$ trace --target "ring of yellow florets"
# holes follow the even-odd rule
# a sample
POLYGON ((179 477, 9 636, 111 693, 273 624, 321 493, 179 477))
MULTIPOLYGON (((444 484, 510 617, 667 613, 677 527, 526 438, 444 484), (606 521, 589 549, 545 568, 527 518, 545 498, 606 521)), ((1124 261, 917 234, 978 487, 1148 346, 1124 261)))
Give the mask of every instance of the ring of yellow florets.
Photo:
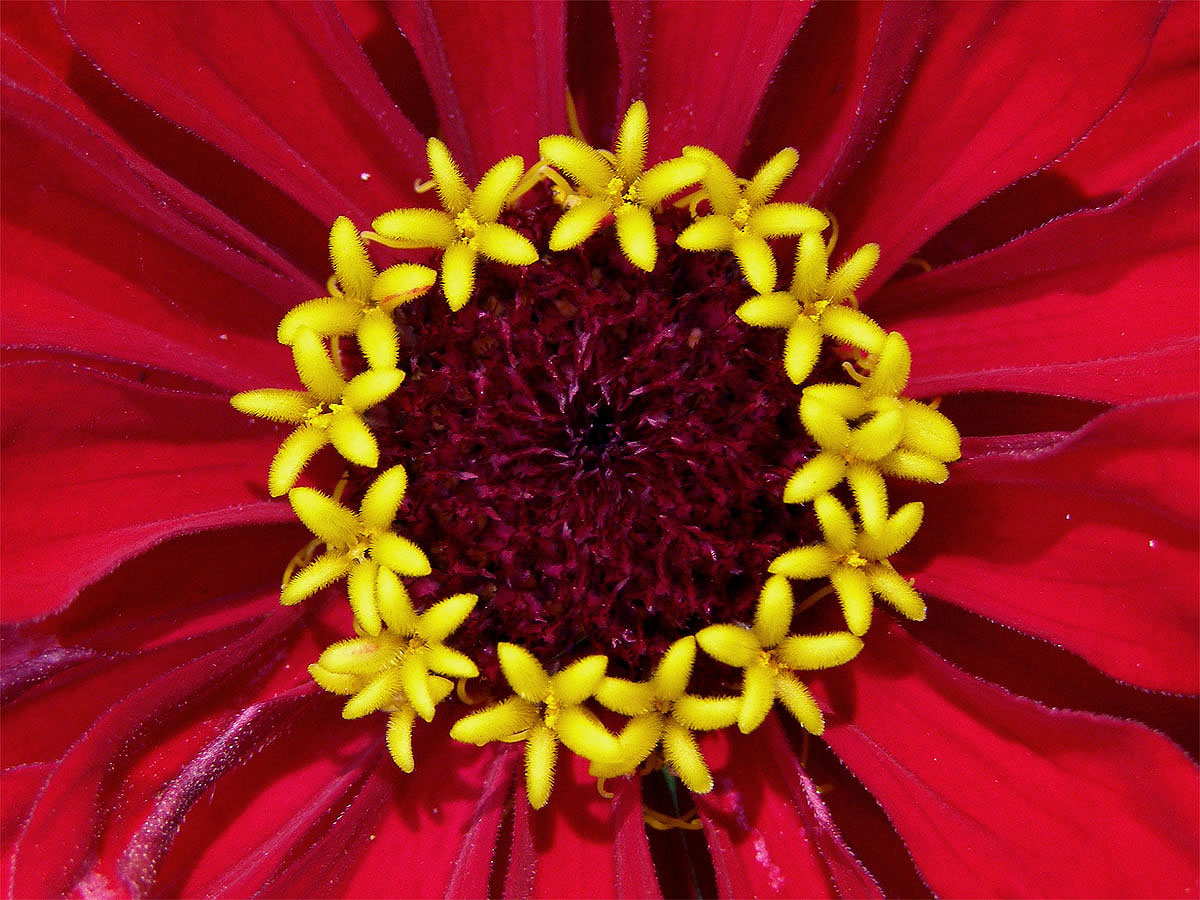
POLYGON ((544 179, 563 210, 549 238, 551 252, 577 247, 611 220, 620 246, 631 263, 649 272, 658 260, 654 216, 664 202, 690 189, 676 204, 690 208, 694 220, 678 237, 678 245, 693 252, 731 251, 756 295, 735 311, 748 325, 786 329, 782 365, 797 386, 811 375, 826 340, 853 350, 858 362, 844 364, 850 383, 808 385, 799 396, 800 419, 819 449, 786 483, 784 502, 813 505, 824 541, 783 551, 770 565, 751 624, 715 623, 670 645, 645 683, 606 676, 607 658, 588 656, 551 673, 530 652, 512 643, 499 643, 496 656, 513 696, 459 719, 449 734, 463 742, 524 741, 527 798, 535 808, 548 802, 559 743, 586 759, 598 779, 632 774, 656 753, 692 791, 704 793, 714 786, 694 733, 734 726, 746 734, 761 724, 777 700, 813 735, 823 732, 823 715, 797 673, 842 665, 859 653, 877 597, 911 620, 924 619, 925 603, 888 560, 914 536, 923 516, 920 502, 889 511, 885 476, 940 484, 960 450, 954 425, 930 406, 901 396, 911 367, 907 343, 858 310, 855 293, 879 260, 879 247, 868 243, 830 271, 837 229, 824 214, 804 204, 770 201, 798 164, 797 151, 786 147, 748 179, 737 178, 720 156, 698 146, 646 170, 647 112, 639 100, 627 111, 611 152, 590 147, 580 136, 554 135, 540 140, 540 159, 528 172, 519 156, 508 157, 491 168, 472 191, 443 143, 430 138, 427 157, 442 209, 397 209, 380 215, 362 236, 345 216, 332 225, 330 296, 302 303, 283 317, 277 338, 291 348, 303 390, 264 389, 237 394, 231 403, 245 413, 298 426, 283 442, 270 467, 268 486, 273 497, 286 494, 298 517, 317 537, 286 573, 280 601, 294 605, 344 577, 358 636, 330 646, 309 669, 316 683, 346 697, 345 718, 388 712, 387 745, 399 768, 414 769, 411 736, 416 717, 431 722, 437 705, 479 672, 473 659, 446 644, 479 601, 472 593, 452 596, 419 613, 400 579, 430 575, 429 559, 415 543, 392 531, 408 484, 403 465, 392 466, 373 481, 355 512, 318 490, 293 485, 311 458, 328 443, 355 466, 377 467, 379 447, 362 414, 401 387, 394 308, 429 291, 438 275, 428 267, 404 263, 376 271, 362 238, 393 247, 441 249, 441 287, 453 311, 471 299, 479 256, 511 267, 529 265, 540 255, 528 238, 497 220, 506 207, 544 179), (847 631, 810 635, 790 634, 795 606, 791 580, 826 579, 841 605, 847 631), (743 673, 741 695, 706 697, 687 693, 698 649, 743 673), (347 381, 338 362, 338 340, 354 335, 369 369, 347 381), (797 238, 792 280, 780 290, 771 239, 797 238), (593 702, 628 720, 615 734, 588 705, 593 702), (854 502, 850 510, 830 492, 844 481, 854 502))

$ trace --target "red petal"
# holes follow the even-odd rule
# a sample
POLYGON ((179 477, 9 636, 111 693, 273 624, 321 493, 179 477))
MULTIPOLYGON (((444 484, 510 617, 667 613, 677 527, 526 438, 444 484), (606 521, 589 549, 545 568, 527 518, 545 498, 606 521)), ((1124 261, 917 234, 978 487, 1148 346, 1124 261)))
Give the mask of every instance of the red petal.
MULTIPOLYGON (((182 212, 164 213, 161 199, 129 167, 114 148, 76 132, 68 142, 72 121, 51 116, 45 121, 34 118, 38 131, 14 130, 3 172, 4 193, 12 202, 5 207, 2 248, 6 285, 2 303, 6 346, 42 349, 142 363, 235 389, 263 386, 287 378, 287 357, 272 341, 280 307, 263 294, 270 279, 275 296, 299 300, 316 289, 260 271, 254 283, 244 283, 240 276, 255 277, 225 245, 218 260, 197 258, 212 240, 210 235, 189 233, 182 212), (45 171, 53 170, 56 176, 47 183, 45 171)), ((49 115, 49 108, 30 108, 30 115, 49 115)))
POLYGON ((649 162, 677 155, 685 144, 704 144, 734 165, 740 157, 769 81, 811 6, 808 2, 772 3, 762 2, 739 6, 735 16, 719 5, 660 3, 616 3, 611 6, 622 71, 619 117, 631 101, 645 99, 650 119, 649 162))
POLYGON ((388 207, 388 197, 411 197, 412 177, 423 170, 423 140, 390 99, 348 28, 330 7, 306 5, 274 7, 207 4, 198 7, 131 3, 114 10, 64 5, 60 16, 78 46, 121 88, 162 115, 197 134, 272 183, 324 222, 344 212, 365 221, 365 212, 388 207))
POLYGON ((520 812, 528 806, 523 787, 517 793, 513 830, 513 852, 509 862, 505 888, 506 895, 557 898, 612 896, 617 889, 628 890, 638 884, 656 885, 652 869, 646 870, 650 853, 643 828, 639 847, 636 834, 630 834, 629 803, 637 808, 637 822, 640 826, 640 800, 627 798, 621 807, 599 795, 595 779, 587 774, 588 763, 562 749, 550 803, 543 810, 520 812), (617 838, 625 827, 624 839, 619 842, 626 862, 637 868, 618 877, 616 861, 617 838))
POLYGON ((713 767, 717 785, 712 793, 694 798, 707 835, 721 897, 766 896, 881 896, 877 885, 850 851, 811 780, 800 765, 773 716, 764 726, 747 736, 715 736, 705 741, 705 750, 713 767), (726 754, 721 754, 722 744, 727 744, 726 754))
POLYGON ((1144 60, 1163 11, 1154 5, 1113 5, 1098 15, 1095 7, 1067 3, 1053 6, 1036 4, 999 8, 974 4, 934 6, 933 39, 890 123, 884 128, 871 154, 849 177, 845 188, 826 200, 842 222, 844 246, 853 247, 869 241, 879 242, 884 252, 871 284, 879 284, 934 233, 984 198, 1048 163, 1068 149, 1113 107, 1144 60))
POLYGON ((134 555, 170 537, 222 526, 289 520, 292 514, 286 504, 257 501, 246 485, 261 484, 276 435, 232 410, 225 397, 192 394, 151 387, 101 372, 57 363, 16 363, 3 368, 3 389, 5 454, 3 508, 4 619, 10 621, 44 616, 64 606, 76 593, 134 555))
POLYGON ((981 614, 1062 645, 1119 679, 1154 689, 1197 693, 1197 568, 1196 563, 1197 427, 1195 399, 1154 401, 1108 412, 1069 439, 1047 450, 990 457, 958 466, 936 502, 930 503, 917 548, 936 548, 918 575, 918 587, 981 614))
POLYGON ((1197 119, 1200 114, 1200 85, 1196 84, 1200 60, 1196 38, 1200 25, 1200 8, 1194 3, 1171 4, 1155 37, 1148 60, 1117 107, 1075 148, 1049 171, 1068 180, 1088 197, 1100 197, 1131 187, 1164 162, 1180 154, 1196 141, 1197 119))
POLYGON ((616 898, 646 898, 661 900, 662 894, 657 880, 644 821, 640 777, 635 776, 617 781, 611 785, 614 795, 612 816, 615 832, 613 847, 613 860, 616 882, 616 898))
POLYGON ((159 675, 105 711, 58 765, 38 800, 16 850, 13 893, 20 896, 47 896, 67 894, 84 874, 83 867, 104 826, 102 797, 114 760, 133 750, 140 735, 177 715, 182 707, 206 696, 258 657, 265 642, 280 638, 296 621, 295 613, 278 612, 258 628, 230 644, 191 659, 167 673, 159 675), (55 854, 43 853, 46 846, 55 846, 55 854))
POLYGON ((566 131, 566 5, 560 2, 509 2, 462 7, 433 3, 405 2, 392 5, 393 16, 415 50, 437 106, 444 138, 470 177, 477 178, 502 157, 518 152, 530 166, 538 159, 537 141, 544 135, 566 131))
MULTIPOLYGON (((274 247, 216 208, 211 201, 143 159, 143 149, 185 157, 190 167, 178 173, 194 185, 213 189, 213 198, 232 191, 246 204, 249 221, 276 225, 274 237, 282 246, 296 245, 295 234, 310 235, 299 246, 324 246, 323 227, 282 195, 274 196, 237 176, 243 170, 177 130, 164 137, 156 131, 171 127, 148 113, 129 127, 134 146, 113 130, 112 122, 120 123, 120 111, 92 108, 103 101, 89 93, 87 102, 22 47, 10 47, 6 56, 5 73, 11 80, 3 86, 6 129, 11 127, 12 163, 3 173, 6 191, 31 195, 30 202, 60 199, 62 183, 80 196, 61 198, 85 214, 79 219, 45 218, 43 209, 7 206, 4 218, 24 223, 44 223, 45 232, 61 240, 73 229, 83 228, 104 210, 128 219, 141 233, 159 235, 280 306, 291 305, 297 295, 311 295, 316 286, 274 247), (198 177, 209 172, 216 184, 198 177), (45 176, 49 168, 57 173, 51 180, 45 176), (254 214, 265 209, 267 218, 254 214)), ((119 271, 135 261, 140 240, 129 247, 104 248, 119 271)), ((78 59, 71 65, 93 78, 121 103, 132 104, 78 59)), ((81 242, 87 250, 97 251, 96 242, 81 242)))
POLYGON ((1196 892, 1197 776, 1195 765, 1168 740, 1138 724, 1082 713, 1049 709, 964 674, 916 643, 897 626, 881 624, 853 664, 829 672, 831 707, 846 714, 825 733, 830 745, 884 807, 934 892, 951 896, 1194 896, 1196 892))
POLYGON ((913 393, 1004 388, 1112 401, 1195 390, 1195 337, 1200 323, 1194 288, 1200 279, 1196 248, 1197 155, 1194 151, 1165 167, 1111 208, 1078 212, 982 256, 888 285, 869 305, 870 312, 909 339, 914 358, 913 393))
MULTIPOLYGON (((519 766, 520 750, 516 746, 494 754, 487 770, 486 776, 478 792, 478 802, 470 818, 471 826, 459 843, 457 858, 445 887, 445 897, 452 898, 488 896, 489 877, 496 855, 502 818, 512 797, 514 776, 519 766)), ((379 864, 390 868, 390 860, 380 858, 379 864)))
POLYGON ((756 119, 747 173, 782 146, 794 146, 800 151, 800 163, 784 192, 790 197, 807 200, 826 185, 840 184, 846 172, 859 164, 893 110, 928 39, 931 22, 928 8, 913 2, 885 4, 817 3, 785 55, 756 119))

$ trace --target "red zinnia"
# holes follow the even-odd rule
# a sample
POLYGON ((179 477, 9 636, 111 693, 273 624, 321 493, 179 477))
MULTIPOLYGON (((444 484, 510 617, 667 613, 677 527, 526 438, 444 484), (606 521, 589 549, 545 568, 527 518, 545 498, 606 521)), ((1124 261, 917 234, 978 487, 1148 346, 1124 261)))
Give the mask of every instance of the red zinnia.
MULTIPOLYGON (((4 6, 4 775, 2 838, 7 894, 584 895, 718 892, 722 895, 1195 895, 1197 888, 1196 728, 1197 658, 1197 6, 1132 5, 572 4, 270 6, 210 4, 4 6), (335 700, 312 686, 305 668, 348 628, 343 602, 279 608, 278 574, 305 538, 286 503, 267 499, 263 474, 281 435, 228 409, 230 393, 292 381, 287 355, 272 339, 283 311, 323 292, 327 227, 341 214, 362 226, 395 205, 418 206, 426 135, 441 135, 473 179, 506 154, 535 160, 538 137, 565 131, 568 88, 587 134, 604 146, 629 102, 644 97, 651 116, 650 163, 703 143, 746 174, 783 145, 800 150, 800 166, 780 196, 836 212, 845 248, 878 242, 883 257, 859 296, 872 317, 913 345, 912 396, 937 397, 967 438, 949 484, 926 491, 926 526, 902 559, 931 607, 922 624, 879 616, 859 657, 812 682, 829 724, 823 739, 810 741, 774 715, 753 735, 714 734, 705 746, 717 790, 694 799, 703 832, 647 832, 638 776, 613 782, 614 800, 602 800, 579 765, 563 773, 546 810, 519 803, 519 753, 451 743, 444 725, 418 729, 415 774, 397 772, 375 723, 343 723, 335 700)), ((613 424, 601 417, 580 433, 587 453, 613 424)), ((439 425, 464 434, 470 417, 449 415, 439 425)))

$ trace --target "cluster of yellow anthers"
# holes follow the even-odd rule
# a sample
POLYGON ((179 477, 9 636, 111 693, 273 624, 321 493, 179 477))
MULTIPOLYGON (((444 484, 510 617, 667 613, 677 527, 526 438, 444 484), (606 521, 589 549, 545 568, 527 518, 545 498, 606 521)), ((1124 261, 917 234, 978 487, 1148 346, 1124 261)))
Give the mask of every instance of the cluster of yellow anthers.
POLYGON ((673 643, 643 683, 606 676, 607 658, 589 655, 551 674, 529 651, 510 643, 498 644, 499 666, 514 694, 457 721, 451 736, 466 743, 525 742, 526 793, 534 808, 547 803, 560 743, 590 761, 592 774, 603 780, 664 761, 693 792, 708 792, 714 785, 693 733, 733 726, 747 733, 758 727, 777 700, 813 735, 823 731, 823 714, 796 673, 841 665, 859 653, 877 596, 911 620, 925 617, 925 603, 888 560, 914 536, 924 508, 911 502, 890 513, 884 476, 941 483, 960 449, 954 425, 929 405, 901 397, 910 371, 909 347, 898 333, 887 333, 857 308, 855 293, 879 260, 877 245, 862 246, 830 272, 837 227, 809 205, 770 201, 798 164, 797 151, 784 148, 748 179, 738 178, 720 157, 703 147, 685 147, 681 156, 646 169, 647 112, 639 101, 626 112, 612 152, 594 149, 579 136, 553 135, 540 140, 541 159, 528 171, 517 155, 499 161, 471 191, 442 141, 428 140, 428 164, 443 209, 399 209, 382 214, 361 237, 349 219, 339 218, 331 230, 329 296, 302 303, 283 317, 277 339, 291 348, 303 389, 241 392, 231 400, 240 411, 297 427, 284 440, 269 470, 270 494, 287 496, 298 517, 317 537, 285 575, 281 602, 294 605, 344 577, 358 636, 329 646, 309 672, 328 691, 347 696, 346 719, 386 710, 388 747, 401 770, 413 771, 411 735, 416 716, 430 722, 437 705, 479 672, 471 658, 445 644, 478 603, 474 595, 460 593, 418 613, 400 579, 431 574, 424 551, 392 530, 407 487, 406 470, 398 464, 379 475, 365 493, 357 513, 317 490, 293 486, 310 459, 327 443, 358 467, 377 467, 379 448, 362 414, 401 386, 394 308, 427 292, 437 279, 433 269, 405 262, 377 272, 362 239, 393 247, 441 249, 441 286, 451 309, 458 310, 471 298, 479 255, 511 267, 533 264, 540 254, 528 238, 498 221, 503 210, 544 179, 564 211, 549 236, 551 252, 577 247, 611 219, 621 249, 634 266, 652 271, 658 250, 654 216, 664 202, 690 188, 675 204, 690 208, 694 220, 677 238, 687 251, 732 251, 755 295, 736 311, 750 325, 788 329, 782 357, 787 375, 798 385, 811 376, 826 338, 854 353, 844 366, 851 383, 810 385, 802 391, 799 417, 820 450, 791 476, 783 501, 812 504, 825 542, 788 549, 771 563, 751 624, 717 623, 673 643), (840 601, 848 631, 811 635, 790 635, 794 610, 791 580, 826 579, 840 601), (698 650, 743 672, 741 694, 708 698, 687 693, 698 650), (776 259, 769 240, 797 237, 794 271, 788 288, 778 291, 776 259), (355 335, 368 369, 347 380, 340 365, 339 339, 355 335), (615 733, 588 704, 592 702, 627 720, 615 733), (854 502, 850 510, 830 492, 844 481, 854 502))

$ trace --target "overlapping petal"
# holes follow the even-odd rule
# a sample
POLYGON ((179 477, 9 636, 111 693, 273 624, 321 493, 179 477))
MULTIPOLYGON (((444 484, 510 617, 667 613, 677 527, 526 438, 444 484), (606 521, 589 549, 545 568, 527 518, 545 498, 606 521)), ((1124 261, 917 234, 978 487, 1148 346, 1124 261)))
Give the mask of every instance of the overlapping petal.
POLYGON ((1049 709, 966 675, 893 626, 879 633, 860 659, 862 665, 843 668, 830 675, 830 693, 849 704, 844 720, 832 723, 827 733, 830 746, 881 803, 932 890, 944 895, 1183 896, 1194 890, 1197 847, 1196 770, 1191 760, 1166 738, 1138 724, 1089 714, 1049 709), (1123 847, 1137 854, 1137 866, 1110 848, 1123 847))

